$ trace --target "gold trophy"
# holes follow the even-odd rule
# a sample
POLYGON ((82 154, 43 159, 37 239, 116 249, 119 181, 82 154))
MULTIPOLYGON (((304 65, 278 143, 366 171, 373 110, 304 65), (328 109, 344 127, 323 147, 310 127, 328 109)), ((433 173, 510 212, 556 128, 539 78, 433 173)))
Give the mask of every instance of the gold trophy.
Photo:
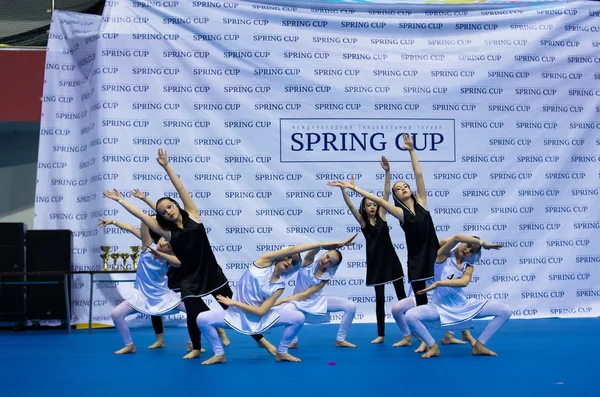
POLYGON ((123 260, 123 271, 127 271, 128 270, 126 260, 127 262, 127 259, 130 255, 127 253, 121 253, 120 255, 123 260))
POLYGON ((109 257, 108 253, 109 253, 112 247, 110 246, 101 246, 102 253, 100 255, 103 260, 103 271, 108 271, 108 261, 109 257))
POLYGON ((130 255, 133 261, 133 270, 136 271, 137 271, 137 269, 138 259, 140 255, 139 250, 140 252, 140 246, 130 246, 131 253, 130 255))
POLYGON ((110 254, 110 255, 114 262, 113 265, 113 271, 118 271, 118 268, 117 261, 120 256, 120 254, 115 252, 115 253, 110 254))

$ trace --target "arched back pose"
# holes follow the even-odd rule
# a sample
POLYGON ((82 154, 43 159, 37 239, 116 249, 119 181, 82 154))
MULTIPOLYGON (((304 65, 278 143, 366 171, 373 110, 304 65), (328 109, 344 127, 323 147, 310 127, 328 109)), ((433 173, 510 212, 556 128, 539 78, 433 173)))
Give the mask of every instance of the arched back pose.
POLYGON ((374 344, 383 343, 385 334, 385 284, 391 282, 394 287, 398 301, 406 297, 403 282, 404 274, 400 260, 392 243, 386 218, 386 213, 390 212, 394 217, 398 217, 401 212, 393 205, 388 202, 390 191, 390 167, 386 158, 382 156, 381 167, 386 171, 383 199, 357 188, 354 183, 354 178, 351 183, 339 181, 327 183, 328 185, 340 187, 346 204, 361 227, 366 243, 366 285, 375 287, 377 328, 378 336, 370 343, 374 344), (360 210, 356 209, 345 191, 346 187, 352 189, 363 196, 360 206, 360 210))
MULTIPOLYGON (((278 300, 275 305, 282 305, 281 308, 288 310, 299 310, 305 315, 305 322, 329 322, 329 312, 344 312, 341 321, 336 340, 336 346, 353 348, 357 346, 346 341, 346 335, 356 313, 356 304, 344 298, 323 295, 323 289, 334 276, 342 260, 342 255, 339 250, 328 247, 319 247, 309 251, 305 256, 296 278, 295 288, 292 296, 278 300), (325 249, 325 252, 317 256, 321 249, 325 249)), ((297 338, 290 344, 289 348, 298 348, 297 338)))
POLYGON ((179 267, 181 263, 172 253, 169 243, 162 239, 155 244, 146 225, 142 224, 139 232, 144 247, 150 248, 140 253, 132 297, 126 300, 113 309, 111 315, 116 328, 125 343, 125 347, 115 352, 117 354, 135 353, 136 351, 125 317, 136 312, 139 312, 153 316, 159 316, 175 310, 185 312, 185 307, 181 301, 180 295, 168 288, 168 280, 166 276, 169 266, 179 267))
MULTIPOLYGON (((284 291, 286 282, 293 276, 300 266, 300 253, 320 247, 322 243, 307 243, 264 254, 259 258, 246 270, 237 283, 234 299, 218 296, 217 299, 228 306, 228 310, 218 310, 203 312, 197 318, 198 325, 211 345, 214 353, 212 358, 202 363, 207 365, 227 362, 217 334, 215 327, 230 327, 241 333, 250 334, 260 333, 273 326, 284 326, 285 329, 276 354, 276 361, 285 361, 300 362, 298 358, 292 356, 287 352, 290 344, 304 324, 305 316, 299 311, 282 308, 276 310, 273 306, 284 291)), ((323 243, 325 246, 340 247, 351 244, 356 235, 344 241, 340 242, 323 243)))
MULTIPOLYGON (((440 246, 431 215, 428 209, 427 200, 427 194, 423 176, 411 136, 405 133, 403 137, 405 145, 403 148, 409 152, 417 189, 416 195, 413 193, 409 185, 405 181, 396 182, 392 189, 394 200, 399 212, 397 212, 400 224, 405 233, 408 262, 408 276, 413 291, 419 291, 425 288, 425 281, 433 278, 434 270, 433 266, 440 246)), ((427 304, 427 296, 416 296, 417 305, 427 304)))
MULTIPOLYGON (((402 214, 399 218, 400 224, 405 234, 407 253, 408 276, 413 293, 424 289, 432 282, 434 271, 434 265, 438 249, 444 244, 439 242, 431 215, 428 209, 427 196, 423 174, 416 153, 412 136, 403 133, 404 147, 409 153, 417 190, 415 194, 405 181, 396 182, 392 189, 395 205, 401 209, 402 214)), ((400 327, 404 338, 393 347, 413 345, 403 316, 405 312, 415 306, 423 305, 428 303, 427 295, 421 295, 413 294, 410 299, 394 305, 392 312, 396 321, 400 327)), ((455 338, 451 330, 443 336, 442 344, 465 344, 455 338)), ((468 341, 472 345, 476 342, 468 330, 462 330, 462 339, 468 341)), ((414 352, 422 352, 426 350, 426 345, 422 342, 419 348, 414 352)))
POLYGON ((490 322, 472 347, 472 355, 497 355, 484 346, 488 341, 508 320, 511 314, 510 308, 505 304, 497 302, 469 299, 463 289, 470 283, 474 268, 471 263, 478 263, 482 248, 487 249, 500 249, 502 244, 491 244, 483 241, 476 237, 458 234, 449 239, 438 251, 434 274, 434 282, 428 287, 415 293, 422 296, 429 291, 433 291, 434 304, 421 305, 411 309, 406 314, 406 320, 411 330, 422 340, 426 343, 428 350, 421 357, 428 358, 440 355, 439 347, 425 326, 461 329, 470 328, 470 321, 475 318, 494 317, 490 322))
MULTIPOLYGON (((169 282, 169 288, 179 293, 181 289, 181 267, 170 267, 167 275, 169 282)), ((139 199, 147 205, 156 213, 156 203, 153 201, 142 192, 138 188, 131 191, 131 195, 139 199)), ((154 316, 156 317, 152 317, 152 323, 155 331, 160 330, 162 334, 163 327, 162 322, 162 317, 154 316)), ((160 236, 151 230, 150 231, 151 237, 155 240, 160 237, 160 236)), ((191 342, 188 350, 191 351, 191 342)), ((155 346, 158 347, 163 347, 161 346, 155 346)))
MULTIPOLYGON (((147 215, 135 206, 123 199, 117 190, 105 192, 105 196, 119 202, 129 212, 144 222, 151 230, 165 238, 171 244, 173 251, 182 263, 181 278, 181 294, 186 307, 188 331, 192 340, 193 350, 183 358, 192 359, 199 357, 201 349, 200 331, 195 321, 198 314, 208 308, 201 298, 206 295, 211 295, 233 296, 227 280, 212 251, 205 228, 202 222, 195 204, 176 173, 169 164, 166 151, 159 149, 157 161, 163 167, 185 206, 182 210, 176 201, 168 197, 164 197, 158 200, 156 206, 156 219, 147 215)), ((260 346, 266 348, 271 354, 275 355, 275 348, 261 335, 252 335, 260 346)), ((221 336, 225 345, 230 343, 223 332, 221 336)))
MULTIPOLYGON (((149 349, 164 348, 164 330, 162 316, 157 316, 151 315, 151 321, 157 340, 152 345, 148 346, 149 349)), ((166 275, 168 280, 168 288, 176 292, 180 292, 180 282, 181 278, 180 267, 171 266, 170 265, 166 275)), ((128 224, 114 220, 104 220, 100 219, 99 227, 103 228, 112 225, 123 230, 128 231, 139 239, 142 240, 140 230, 128 224)), ((155 210, 156 207, 154 202, 149 199, 145 194, 138 189, 134 189, 131 193, 131 195, 139 199, 155 210)), ((154 243, 157 244, 161 237, 152 231, 149 231, 151 237, 154 243)), ((192 349, 192 344, 189 340, 187 349, 189 353, 192 349)), ((155 254, 160 256, 160 251, 155 254)))

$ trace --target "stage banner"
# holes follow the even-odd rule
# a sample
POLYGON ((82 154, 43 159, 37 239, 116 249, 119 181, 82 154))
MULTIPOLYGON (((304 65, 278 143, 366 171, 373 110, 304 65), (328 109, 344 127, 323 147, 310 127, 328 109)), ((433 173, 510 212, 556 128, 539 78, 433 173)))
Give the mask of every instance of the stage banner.
MULTIPOLYGON (((155 157, 159 147, 167 150, 170 162, 196 202, 215 253, 233 288, 243 272, 264 252, 308 241, 340 240, 359 232, 355 245, 343 250, 344 262, 324 292, 350 299, 358 305, 356 322, 375 322, 375 290, 365 285, 365 243, 359 227, 344 202, 340 189, 327 186, 327 181, 356 179, 357 185, 381 196, 386 175, 378 163, 384 155, 391 163, 391 182, 407 181, 415 191, 415 177, 400 134, 412 135, 427 187, 428 203, 440 239, 462 233, 505 244, 501 251, 485 251, 467 290, 472 298, 503 301, 511 306, 514 318, 589 317, 600 314, 600 254, 598 198, 600 190, 600 5, 574 2, 533 7, 486 9, 476 7, 428 8, 401 5, 331 4, 305 8, 279 3, 200 1, 111 1, 107 3, 100 30, 75 35, 71 14, 55 13, 48 56, 40 147, 35 228, 72 228, 75 242, 74 263, 75 270, 102 270, 101 246, 111 246, 111 253, 128 253, 140 240, 113 226, 98 228, 99 219, 114 220, 139 227, 139 221, 114 202, 103 197, 102 191, 115 188, 145 211, 153 211, 129 192, 137 188, 153 201, 163 196, 180 199, 155 157)), ((95 323, 111 324, 109 311, 132 293, 131 274, 107 274, 96 277, 116 281, 94 285, 91 303, 89 276, 74 278, 74 322, 86 322, 91 304, 95 323)), ((387 215, 391 237, 406 269, 405 237, 397 219, 387 215)), ((390 285, 386 289, 386 320, 393 321, 390 308, 397 299, 390 285)), ((171 324, 184 324, 184 314, 169 316, 171 324)), ((138 315, 132 323, 149 326, 148 316, 138 315)), ((349 191, 353 204, 358 207, 361 198, 349 191)), ((205 298, 210 307, 217 307, 214 297, 205 298)), ((124 264, 131 270, 131 257, 124 264)))

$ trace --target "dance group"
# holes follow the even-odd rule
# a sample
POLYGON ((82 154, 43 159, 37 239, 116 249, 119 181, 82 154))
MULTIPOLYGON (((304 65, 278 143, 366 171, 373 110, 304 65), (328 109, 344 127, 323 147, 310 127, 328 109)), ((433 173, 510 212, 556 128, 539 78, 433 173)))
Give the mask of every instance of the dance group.
MULTIPOLYGON (((116 201, 142 222, 140 229, 114 220, 100 220, 100 227, 112 225, 129 231, 141 239, 144 248, 139 260, 133 297, 121 303, 112 312, 113 321, 126 346, 115 354, 136 353, 125 317, 136 312, 151 314, 157 340, 150 348, 164 347, 162 315, 175 311, 186 312, 189 337, 187 359, 197 358, 204 351, 201 347, 201 331, 210 343, 215 355, 202 364, 226 363, 223 346, 230 344, 224 329, 230 328, 250 336, 279 361, 301 361, 288 353, 288 349, 298 347, 297 337, 305 322, 328 322, 330 312, 343 312, 335 346, 352 348, 357 347, 345 339, 356 312, 356 304, 346 299, 324 295, 323 290, 342 262, 340 248, 351 245, 358 233, 342 241, 306 243, 263 254, 243 273, 233 292, 211 248, 206 231, 194 202, 169 163, 166 152, 159 148, 157 161, 165 170, 183 203, 183 210, 174 199, 165 196, 154 203, 136 189, 132 193, 155 210, 155 216, 148 215, 124 198, 117 190, 104 192, 105 196, 116 201), (268 329, 277 326, 285 327, 280 343, 276 348, 261 333, 268 329), (209 295, 214 296, 222 309, 210 310, 201 297, 209 295), (294 294, 282 299, 286 283, 295 276, 294 294)), ((378 336, 371 343, 383 343, 385 322, 385 284, 392 283, 399 301, 393 305, 392 314, 404 337, 394 347, 412 345, 411 331, 422 343, 416 351, 426 358, 440 355, 439 347, 426 327, 447 329, 441 343, 471 344, 474 355, 497 355, 485 347, 488 341, 510 318, 510 308, 502 303, 469 299, 463 289, 470 283, 474 269, 481 255, 481 249, 500 249, 502 245, 485 242, 479 238, 460 234, 438 241, 428 206, 424 181, 411 136, 404 134, 404 144, 410 155, 417 190, 415 195, 406 182, 396 182, 392 189, 395 204, 390 204, 390 165, 384 157, 380 163, 386 174, 383 198, 356 187, 354 180, 329 182, 328 186, 339 187, 345 202, 359 224, 366 241, 366 285, 375 287, 377 328, 378 336), (390 236, 386 217, 388 213, 398 220, 405 234, 408 258, 409 297, 404 290, 404 273, 390 236), (471 319, 493 317, 477 341, 470 335, 471 319), (363 196, 359 209, 354 206, 347 193, 348 188, 363 196), (451 330, 462 330, 462 340, 455 338, 451 330)))

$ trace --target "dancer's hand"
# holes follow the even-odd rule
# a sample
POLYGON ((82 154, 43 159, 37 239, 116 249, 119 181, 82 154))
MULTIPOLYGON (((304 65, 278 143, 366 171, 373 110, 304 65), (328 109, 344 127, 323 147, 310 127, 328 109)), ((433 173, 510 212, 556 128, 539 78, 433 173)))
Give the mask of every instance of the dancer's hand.
POLYGON ((157 161, 162 167, 166 167, 168 164, 168 159, 166 150, 162 149, 158 149, 158 152, 157 161))
POLYGON ((404 144, 403 149, 408 150, 414 150, 414 143, 412 137, 412 136, 407 133, 404 133, 403 136, 404 144))
POLYGON ((217 301, 224 304, 228 306, 235 306, 236 301, 230 298, 222 296, 223 295, 217 295, 216 300, 217 298, 217 301))
POLYGON ((433 284, 426 288, 415 293, 419 295, 423 295, 425 294, 429 291, 436 289, 438 287, 438 283, 436 282, 433 283, 433 284))
POLYGON ((344 182, 340 181, 330 181, 332 182, 328 182, 327 185, 333 187, 340 187, 342 189, 346 188, 345 187, 344 182))
POLYGON ((356 233, 349 238, 343 241, 336 243, 335 243, 328 245, 323 246, 321 247, 325 250, 329 250, 339 248, 346 246, 350 246, 355 244, 353 241, 359 233, 356 233))
POLYGON ((336 181, 328 182, 329 187, 330 186, 344 188, 350 189, 353 190, 356 186, 355 187, 354 175, 352 175, 350 182, 338 181, 336 181))
POLYGON ((273 306, 275 306, 273 307, 281 305, 285 303, 286 303, 283 299, 281 300, 277 300, 273 306))
POLYGON ((113 220, 105 220, 99 219, 99 221, 100 221, 98 225, 100 228, 104 228, 109 225, 113 224, 116 222, 113 220))
POLYGON ((131 191, 131 194, 135 197, 139 199, 144 199, 146 197, 145 194, 138 189, 136 188, 131 191))
POLYGON ((122 197, 120 193, 117 189, 113 189, 113 191, 106 191, 104 192, 104 196, 110 199, 117 201, 118 201, 123 198, 122 197))
POLYGON ((387 171, 385 172, 390 172, 390 165, 386 157, 384 156, 382 156, 380 164, 383 170, 387 171))
POLYGON ((489 250, 493 249, 498 250, 503 247, 503 244, 499 244, 489 243, 484 241, 483 244, 482 248, 489 250))

